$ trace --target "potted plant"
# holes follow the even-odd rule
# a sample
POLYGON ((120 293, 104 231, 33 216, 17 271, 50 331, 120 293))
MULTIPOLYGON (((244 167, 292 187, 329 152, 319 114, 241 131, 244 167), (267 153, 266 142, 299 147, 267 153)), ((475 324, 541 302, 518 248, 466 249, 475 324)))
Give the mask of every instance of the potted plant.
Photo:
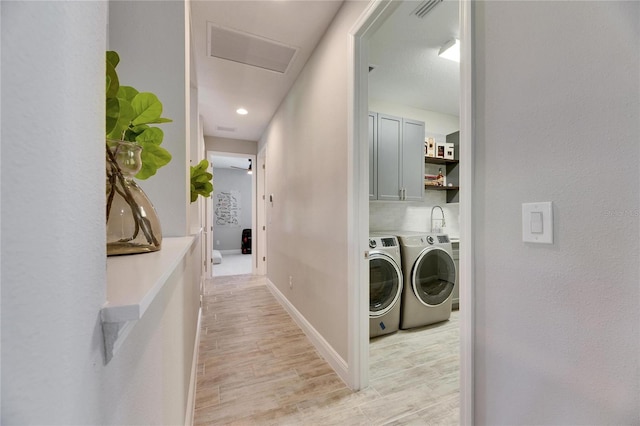
POLYGON ((196 166, 190 166, 190 196, 191 204, 197 200, 198 194, 206 198, 210 195, 214 188, 212 182, 213 175, 207 171, 209 164, 208 160, 204 159, 196 166))
POLYGON ((157 170, 170 162, 171 154, 161 146, 164 134, 160 128, 150 125, 170 122, 172 120, 162 117, 162 104, 154 93, 140 92, 129 86, 121 86, 115 69, 121 59, 116 52, 108 51, 106 55, 106 170, 107 182, 106 207, 107 229, 107 255, 140 253, 156 251, 161 248, 162 233, 156 211, 146 195, 132 178, 146 179, 154 175, 157 170))

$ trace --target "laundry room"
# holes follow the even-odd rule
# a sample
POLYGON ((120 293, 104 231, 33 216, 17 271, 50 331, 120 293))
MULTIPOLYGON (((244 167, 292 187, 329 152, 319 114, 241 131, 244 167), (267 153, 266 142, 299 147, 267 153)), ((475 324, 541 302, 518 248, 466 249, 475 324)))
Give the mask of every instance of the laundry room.
POLYGON ((444 57, 448 48, 459 49, 458 1, 450 0, 426 2, 403 1, 369 40, 369 221, 370 308, 369 317, 370 339, 370 380, 375 383, 408 377, 420 377, 420 384, 433 398, 434 412, 441 416, 438 421, 456 423, 459 403, 459 284, 458 280, 460 148, 459 139, 459 60, 444 57))
POLYGON ((431 232, 433 228, 454 238, 459 238, 459 140, 459 81, 460 75, 459 62, 445 57, 446 47, 459 51, 459 9, 457 0, 426 2, 405 1, 385 20, 369 41, 369 112, 370 162, 369 191, 370 231, 398 230, 431 232), (418 138, 417 134, 423 133, 419 147, 403 145, 403 138, 418 138), (438 205, 437 212, 431 210, 438 205), (426 9, 416 8, 419 4, 426 9))

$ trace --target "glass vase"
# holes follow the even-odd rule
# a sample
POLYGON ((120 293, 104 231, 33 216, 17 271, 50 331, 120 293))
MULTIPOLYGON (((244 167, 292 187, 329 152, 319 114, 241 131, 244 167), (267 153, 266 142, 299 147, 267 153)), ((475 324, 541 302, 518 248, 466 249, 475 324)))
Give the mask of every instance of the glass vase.
POLYGON ((142 166, 141 157, 142 148, 134 143, 123 141, 107 141, 106 151, 107 157, 106 162, 107 168, 106 172, 107 180, 106 188, 107 256, 152 252, 160 250, 162 238, 161 226, 156 211, 148 197, 133 179, 142 166))

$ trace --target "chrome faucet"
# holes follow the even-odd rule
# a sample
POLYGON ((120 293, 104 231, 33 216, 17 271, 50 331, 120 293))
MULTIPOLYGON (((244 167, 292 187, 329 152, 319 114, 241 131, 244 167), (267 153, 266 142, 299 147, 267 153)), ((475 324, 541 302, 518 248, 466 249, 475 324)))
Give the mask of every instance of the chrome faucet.
POLYGON ((438 205, 437 205, 432 208, 431 213, 431 232, 434 233, 441 232, 444 227, 446 226, 445 221, 445 217, 443 209, 438 205), (434 219, 441 221, 441 226, 438 228, 434 228, 434 222, 433 213, 436 208, 440 209, 442 217, 439 219, 434 219))

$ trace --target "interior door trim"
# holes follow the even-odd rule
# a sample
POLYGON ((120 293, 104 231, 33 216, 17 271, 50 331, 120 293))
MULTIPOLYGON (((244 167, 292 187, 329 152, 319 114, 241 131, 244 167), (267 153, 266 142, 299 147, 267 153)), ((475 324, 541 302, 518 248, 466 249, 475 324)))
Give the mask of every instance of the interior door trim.
MULTIPOLYGON (((368 191, 364 190, 368 181, 368 139, 367 134, 368 110, 368 40, 386 17, 390 15, 399 3, 386 0, 372 0, 349 32, 348 111, 348 242, 348 275, 349 279, 348 300, 348 385, 355 390, 363 389, 368 385, 369 361, 368 308, 368 263, 365 258, 369 221, 368 191)), ((472 216, 473 204, 473 164, 474 158, 472 138, 473 132, 473 52, 473 28, 474 6, 472 0, 460 0, 460 29, 461 51, 460 74, 460 234, 462 243, 460 247, 460 342, 461 348, 460 381, 460 424, 473 424, 474 414, 474 327, 473 256, 474 238, 472 216)))
POLYGON ((474 76, 474 53, 475 47, 473 41, 475 6, 473 0, 460 0, 460 29, 461 51, 460 74, 460 158, 460 237, 461 241, 459 255, 459 270, 460 347, 460 424, 471 426, 474 422, 474 327, 475 310, 474 255, 473 202, 474 148, 473 140, 474 130, 473 118, 474 92, 473 80, 474 76))

